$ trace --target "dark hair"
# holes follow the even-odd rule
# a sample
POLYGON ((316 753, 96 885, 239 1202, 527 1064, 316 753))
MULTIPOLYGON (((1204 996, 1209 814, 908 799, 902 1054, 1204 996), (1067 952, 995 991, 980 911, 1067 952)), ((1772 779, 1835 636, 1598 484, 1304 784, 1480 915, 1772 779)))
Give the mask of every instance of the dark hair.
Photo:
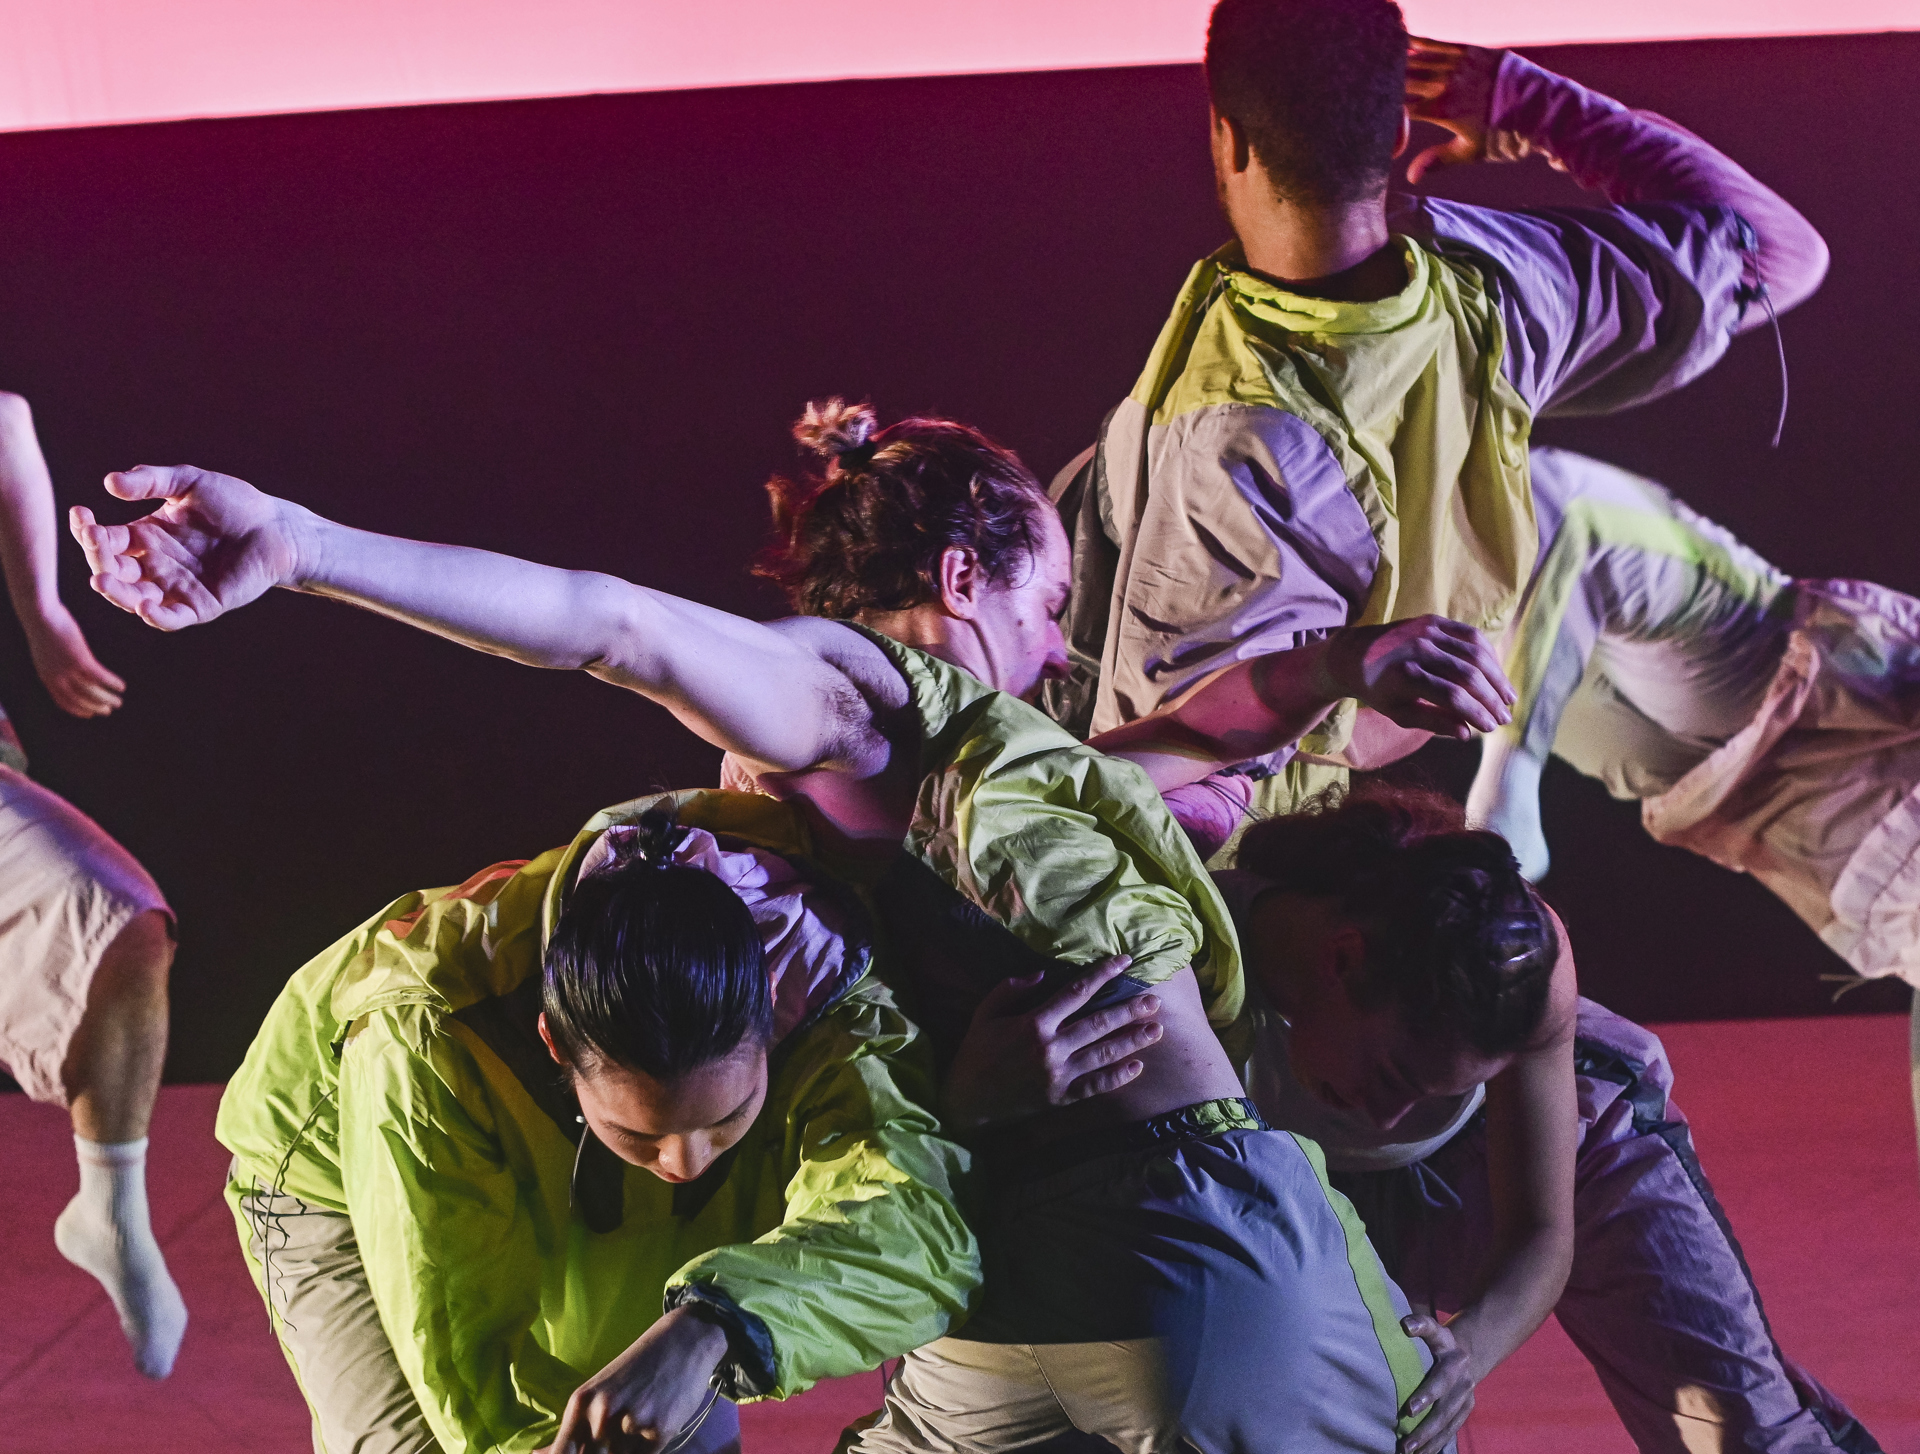
POLYGON ((754 573, 776 581, 799 613, 845 620, 867 610, 904 610, 938 597, 940 556, 950 547, 972 549, 992 581, 1005 582, 1030 563, 1037 542, 1037 511, 1051 507, 1043 488, 1015 455, 969 426, 938 418, 911 417, 878 431, 874 408, 835 398, 810 404, 792 431, 803 448, 827 461, 823 469, 797 481, 777 476, 768 485, 776 540, 758 557, 754 573))
POLYGON ((1367 200, 1386 186, 1404 103, 1408 36, 1399 7, 1390 0, 1219 0, 1211 15, 1205 57, 1207 81, 1215 109, 1244 128, 1251 147, 1281 195, 1289 201, 1329 204, 1367 200))
POLYGON ((759 930, 742 899, 717 877, 701 868, 670 862, 671 849, 681 833, 663 813, 643 818, 637 843, 611 865, 584 877, 575 885, 546 946, 543 967, 543 1008, 554 1045, 577 1066, 606 1060, 666 1082, 771 1035, 773 1008, 759 930))
POLYGON ((1561 944, 1552 919, 1522 876, 1506 841, 1492 832, 1468 830, 1460 806, 1437 793, 1372 784, 1323 794, 1297 814, 1269 818, 1247 829, 1236 863, 1286 891, 1334 899, 1365 935, 1367 960, 1362 1009, 1394 1002, 1411 1029, 1455 1034, 1485 1056, 1503 1056, 1521 1049, 1539 1029, 1561 944))

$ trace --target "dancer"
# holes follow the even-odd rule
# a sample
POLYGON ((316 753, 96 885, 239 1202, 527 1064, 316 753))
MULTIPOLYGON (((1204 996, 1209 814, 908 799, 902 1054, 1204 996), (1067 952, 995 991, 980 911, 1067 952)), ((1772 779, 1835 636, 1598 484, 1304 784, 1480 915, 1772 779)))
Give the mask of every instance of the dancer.
MULTIPOLYGON (((1506 625, 1537 554, 1525 442, 1536 415, 1615 410, 1676 388, 1712 365, 1731 335, 1805 299, 1825 272, 1825 244, 1789 205, 1696 137, 1507 54, 1408 38, 1391 0, 1221 0, 1212 13, 1206 55, 1216 182, 1236 242, 1195 266, 1132 394, 1107 417, 1097 447, 1055 485, 1074 543, 1074 582, 1066 620, 1073 675, 1046 693, 1047 710, 1081 736, 1149 715, 1232 662, 1302 647, 1335 628, 1435 615, 1489 631, 1506 625), (1390 163, 1407 141, 1409 115, 1455 133, 1409 168, 1542 152, 1611 205, 1512 214, 1386 192, 1390 163)), ((1306 740, 1316 763, 1290 762, 1292 739, 1271 740, 1248 754, 1263 807, 1280 809, 1344 770, 1354 713, 1345 705, 1306 740)))
MULTIPOLYGON (((1651 481, 1568 451, 1539 449, 1533 467, 1543 542, 1542 560, 1505 643, 1518 698, 1512 723, 1486 738, 1468 813, 1512 841, 1529 878, 1543 877, 1551 861, 1539 817, 1538 780, 1550 753, 1603 782, 1615 797, 1639 800, 1651 836, 1752 875, 1782 899, 1862 978, 1897 976, 1920 986, 1920 948, 1914 866, 1920 845, 1920 601, 1866 581, 1793 579, 1651 481)), ((1916 1001, 1913 1057, 1916 1115, 1920 1119, 1920 1004, 1916 1001)))
POLYGON ((292 978, 222 1099, 217 1135, 235 1154, 228 1194, 274 1326, 313 1413, 315 1451, 395 1451, 650 1447, 690 1429, 689 1454, 738 1448, 737 1399, 795 1394, 821 1378, 863 1371, 938 1336, 965 1308, 979 1281, 977 1247, 957 1205, 964 1154, 937 1134, 926 1045, 875 978, 858 907, 804 871, 805 831, 789 813, 711 796, 645 800, 599 814, 566 849, 482 870, 460 886, 401 897, 292 978))
MULTIPOLYGON (((1240 843, 1237 868, 1217 875, 1242 934, 1258 1032, 1246 1083, 1267 1119, 1318 1140, 1337 1186, 1353 1200, 1394 1275, 1422 1309, 1452 1311, 1456 1349, 1443 1354, 1433 1376, 1437 1427, 1466 1417, 1473 1388, 1551 1308, 1590 1362, 1638 1449, 1656 1454, 1732 1448, 1863 1453, 1880 1447, 1835 1398, 1779 1352, 1742 1253, 1697 1159, 1685 1118, 1672 1101, 1672 1072, 1657 1036, 1582 998, 1570 1023, 1578 1107, 1531 1103, 1515 1073, 1538 1047, 1510 1056, 1501 1029, 1512 992, 1500 970, 1512 939, 1497 910, 1530 899, 1507 845, 1492 834, 1466 831, 1459 806, 1436 795, 1372 786, 1341 801, 1253 824, 1240 843), (1572 1263, 1555 1277, 1530 1244, 1543 1217, 1565 1227, 1572 1263), (1577 1159, 1560 1185, 1534 1149, 1543 1137, 1578 1135, 1577 1159)), ((1570 961, 1555 992, 1556 1012, 1574 997, 1570 961)))
MULTIPOLYGON (((12 726, 0 711, 0 1036, 0 1064, 34 1100, 68 1107, 74 1131, 81 1186, 54 1226, 60 1253, 99 1281, 111 1297, 139 1372, 156 1380, 170 1374, 187 1324, 187 1312, 151 1228, 145 1185, 147 1138, 168 1038, 167 980, 173 952, 171 911, 147 872, 89 818, 27 776, 27 759, 12 726)), ((120 707, 126 684, 97 661, 57 591, 57 521, 50 478, 25 399, 0 392, 0 556, 13 609, 25 631, 37 674, 59 707, 82 719, 103 716, 120 707)))
MULTIPOLYGON (((894 927, 920 925, 934 964, 914 967, 904 989, 979 1000, 1010 971, 1062 960, 1071 979, 1118 952, 1132 961, 1093 1004, 1148 998, 1159 1035, 1129 1058, 1130 1079, 1076 1105, 1041 1108, 995 1148, 994 1204, 984 1216, 986 1284, 965 1329, 909 1356, 881 1426, 862 1435, 862 1448, 1019 1447, 1078 1427, 1131 1450, 1185 1441, 1205 1452, 1276 1440, 1289 1448, 1390 1450, 1420 1419, 1403 1408, 1431 1360, 1397 1323, 1407 1313, 1343 1200, 1329 1194, 1310 1143, 1267 1131, 1251 1112, 1215 1029, 1234 1025, 1244 995, 1236 948, 1221 904, 1177 829, 1136 771, 1088 750, 990 684, 1029 691, 1060 657, 1050 610, 1064 597, 1065 542, 1038 486, 1013 457, 957 426, 913 421, 869 439, 844 409, 824 409, 804 426, 823 446, 971 501, 967 548, 928 538, 920 565, 962 604, 936 656, 847 624, 803 619, 763 627, 599 575, 556 571, 481 552, 392 540, 341 528, 229 478, 187 468, 137 470, 109 479, 117 495, 166 503, 130 528, 74 520, 103 595, 170 629, 210 619, 278 584, 338 596, 527 663, 587 669, 660 702, 796 802, 820 847, 856 859, 863 844, 886 874, 873 893, 894 927), (1232 1327, 1210 1314, 1229 1304, 1241 1312, 1232 1327)), ((611 1369, 600 1391, 618 1407, 633 1385, 611 1369)))

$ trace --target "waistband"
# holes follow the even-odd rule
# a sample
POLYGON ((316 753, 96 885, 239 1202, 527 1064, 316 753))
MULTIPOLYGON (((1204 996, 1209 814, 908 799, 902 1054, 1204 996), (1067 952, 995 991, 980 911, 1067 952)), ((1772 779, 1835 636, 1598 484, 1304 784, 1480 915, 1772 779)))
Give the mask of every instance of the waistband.
POLYGON ((1139 1121, 1095 1129, 1066 1139, 1038 1140, 1019 1125, 984 1140, 979 1148, 981 1160, 995 1179, 1018 1182, 1031 1180, 1106 1157, 1136 1154, 1229 1132, 1271 1130, 1252 1101, 1245 1097, 1226 1097, 1200 1102, 1139 1121))

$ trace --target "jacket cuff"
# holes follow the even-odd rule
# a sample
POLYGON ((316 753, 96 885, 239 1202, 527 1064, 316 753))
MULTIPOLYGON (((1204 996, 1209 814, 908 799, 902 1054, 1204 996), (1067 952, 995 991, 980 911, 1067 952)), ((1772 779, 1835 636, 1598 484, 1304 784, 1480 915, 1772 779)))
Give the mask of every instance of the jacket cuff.
POLYGON ((714 1385, 724 1397, 736 1402, 772 1396, 777 1388, 777 1367, 772 1336, 763 1321, 740 1306, 713 1283, 688 1283, 667 1287, 665 1294, 665 1311, 686 1307, 725 1330, 729 1351, 714 1376, 714 1385))

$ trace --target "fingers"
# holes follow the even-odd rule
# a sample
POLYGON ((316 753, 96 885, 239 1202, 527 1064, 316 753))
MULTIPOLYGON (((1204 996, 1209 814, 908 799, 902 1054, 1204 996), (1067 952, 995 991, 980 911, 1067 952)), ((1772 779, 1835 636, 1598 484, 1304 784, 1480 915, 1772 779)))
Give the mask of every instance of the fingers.
POLYGON ((989 1019, 1006 1018, 1024 1012, 1029 995, 1044 981, 1045 971, 1037 971, 1029 975, 1010 977, 994 985, 980 1001, 973 1018, 976 1023, 989 1019))
POLYGON ((1070 1085, 1062 1097, 1062 1103, 1069 1103, 1087 1099, 1116 1090, 1136 1079, 1144 1070, 1143 1062, 1133 1059, 1084 1075, 1070 1085))
POLYGON ((1139 1022, 1150 1020, 1160 1010, 1161 1002, 1157 995, 1149 993, 1137 995, 1114 1006, 1087 1014, 1067 1025, 1063 1025, 1056 1033, 1056 1042, 1069 1053, 1077 1055, 1116 1033, 1137 1027, 1139 1022))
POLYGON ((1408 1401, 1404 1411, 1410 1416, 1425 1415, 1417 1427, 1401 1441, 1402 1454, 1430 1454, 1444 1448, 1464 1423, 1474 1404, 1474 1382, 1469 1361, 1453 1333, 1435 1318, 1417 1314, 1401 1319, 1402 1331, 1427 1343, 1434 1356, 1434 1364, 1408 1401))
POLYGON ((1093 966, 1043 1006, 1035 1016, 1035 1026, 1044 1037, 1052 1038, 1063 1022, 1087 1004, 1102 987, 1129 967, 1132 959, 1128 956, 1121 955, 1112 957, 1093 966))
POLYGON ((175 498, 190 491, 204 472, 193 466, 158 467, 147 465, 139 465, 130 470, 113 472, 106 476, 104 483, 108 493, 124 500, 175 498))

